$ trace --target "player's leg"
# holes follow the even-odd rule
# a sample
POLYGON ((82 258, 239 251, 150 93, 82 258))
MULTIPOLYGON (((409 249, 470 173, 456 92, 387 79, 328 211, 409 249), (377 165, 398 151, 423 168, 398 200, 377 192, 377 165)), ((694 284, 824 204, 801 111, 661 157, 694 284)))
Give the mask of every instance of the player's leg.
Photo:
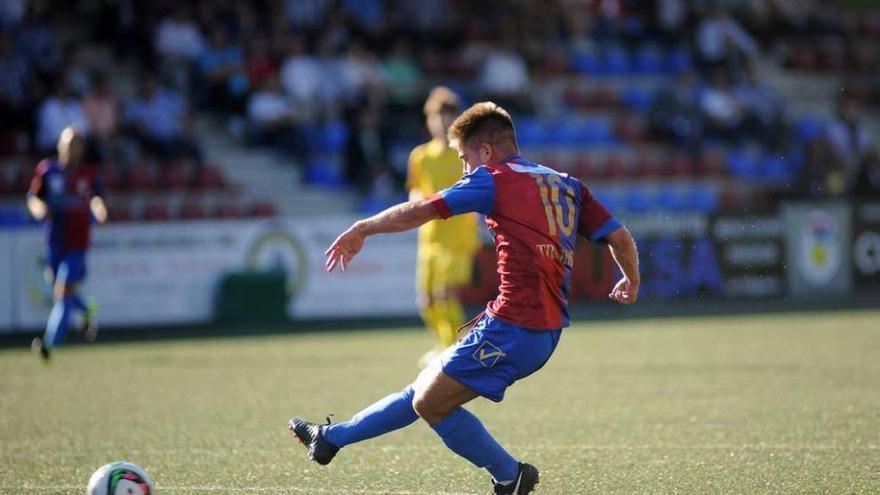
POLYGON ((528 493, 538 480, 537 470, 533 467, 517 461, 497 442, 476 417, 460 406, 478 394, 497 402, 502 400, 506 389, 516 381, 536 371, 547 361, 557 345, 560 331, 534 332, 514 326, 485 315, 469 334, 441 356, 439 369, 432 368, 433 376, 423 376, 415 385, 414 407, 417 413, 431 425, 449 448, 479 467, 487 468, 495 481, 497 493, 528 493), (463 394, 460 390, 467 390, 470 395, 463 394))
POLYGON ((76 309, 75 297, 78 284, 84 279, 85 273, 84 256, 82 252, 72 252, 64 254, 57 266, 53 288, 54 305, 50 313, 45 332, 42 341, 42 352, 44 357, 48 357, 48 352, 61 343, 68 330, 71 316, 76 309))
MULTIPOLYGON (((438 319, 440 315, 438 310, 437 301, 434 296, 434 288, 438 274, 437 259, 437 250, 432 246, 419 244, 418 260, 416 270, 416 285, 420 314, 427 328, 439 338, 438 319)), ((428 363, 436 357, 443 348, 436 344, 434 347, 421 356, 418 363, 420 368, 426 367, 428 363)))
POLYGON ((461 289, 471 282, 472 270, 472 259, 468 254, 447 250, 438 261, 438 275, 434 290, 438 317, 437 318, 439 344, 445 349, 455 343, 458 338, 458 331, 465 322, 465 315, 463 307, 459 299, 459 293, 461 289))

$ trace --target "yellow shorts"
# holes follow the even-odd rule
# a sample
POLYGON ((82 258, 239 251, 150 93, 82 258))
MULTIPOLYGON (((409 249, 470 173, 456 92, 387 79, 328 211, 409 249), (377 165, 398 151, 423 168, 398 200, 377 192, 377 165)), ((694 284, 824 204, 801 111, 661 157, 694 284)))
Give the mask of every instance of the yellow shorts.
POLYGON ((470 284, 472 280, 473 264, 473 254, 448 250, 440 248, 431 248, 425 249, 419 248, 416 275, 416 287, 419 294, 443 295, 448 288, 465 286, 470 284))

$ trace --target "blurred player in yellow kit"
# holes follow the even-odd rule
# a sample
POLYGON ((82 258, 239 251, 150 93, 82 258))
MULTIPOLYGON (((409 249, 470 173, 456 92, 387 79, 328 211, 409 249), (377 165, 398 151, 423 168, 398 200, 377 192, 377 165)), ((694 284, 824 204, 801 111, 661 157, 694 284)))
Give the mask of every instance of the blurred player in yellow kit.
MULTIPOLYGON (((471 213, 443 220, 432 220, 418 229, 418 257, 416 275, 416 286, 421 314, 426 326, 437 335, 437 345, 419 359, 419 365, 423 367, 442 351, 457 341, 457 329, 465 322, 464 310, 458 297, 459 290, 471 282, 473 258, 479 244, 476 214, 471 213)), ((430 93, 424 106, 427 127, 432 137, 431 141, 416 147, 410 154, 406 186, 411 200, 426 198, 455 184, 462 177, 463 167, 456 151, 448 146, 447 130, 460 112, 460 101, 456 94, 444 87, 436 87, 430 93)))

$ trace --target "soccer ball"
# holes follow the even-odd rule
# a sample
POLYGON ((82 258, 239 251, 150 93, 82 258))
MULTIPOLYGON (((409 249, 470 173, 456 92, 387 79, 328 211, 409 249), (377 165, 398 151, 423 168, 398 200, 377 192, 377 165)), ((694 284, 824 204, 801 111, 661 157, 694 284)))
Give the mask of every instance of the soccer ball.
POLYGON ((143 468, 135 464, 127 462, 114 462, 105 465, 96 470, 90 478, 86 494, 91 495, 151 495, 153 491, 153 481, 143 468))

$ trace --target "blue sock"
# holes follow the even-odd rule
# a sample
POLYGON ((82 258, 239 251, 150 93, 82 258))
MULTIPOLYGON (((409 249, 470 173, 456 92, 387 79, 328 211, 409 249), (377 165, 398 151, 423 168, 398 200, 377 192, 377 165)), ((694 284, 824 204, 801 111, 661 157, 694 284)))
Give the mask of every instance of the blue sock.
POLYGON ((88 307, 82 297, 78 294, 74 294, 72 297, 72 301, 74 308, 84 313, 88 312, 88 307))
POLYGON ((61 301, 56 301, 50 314, 43 340, 45 347, 55 347, 60 343, 67 331, 71 311, 74 305, 72 297, 68 296, 61 301))
POLYGON ((411 386, 408 386, 400 392, 387 396, 359 412, 348 421, 332 425, 323 430, 323 438, 339 448, 381 435, 412 424, 418 417, 412 406, 414 393, 411 386))
POLYGON ((518 462, 503 449, 485 428, 478 418, 463 408, 459 406, 446 418, 432 427, 443 440, 449 449, 468 460, 478 467, 487 469, 496 481, 506 481, 515 479, 518 475, 519 467, 518 462))

